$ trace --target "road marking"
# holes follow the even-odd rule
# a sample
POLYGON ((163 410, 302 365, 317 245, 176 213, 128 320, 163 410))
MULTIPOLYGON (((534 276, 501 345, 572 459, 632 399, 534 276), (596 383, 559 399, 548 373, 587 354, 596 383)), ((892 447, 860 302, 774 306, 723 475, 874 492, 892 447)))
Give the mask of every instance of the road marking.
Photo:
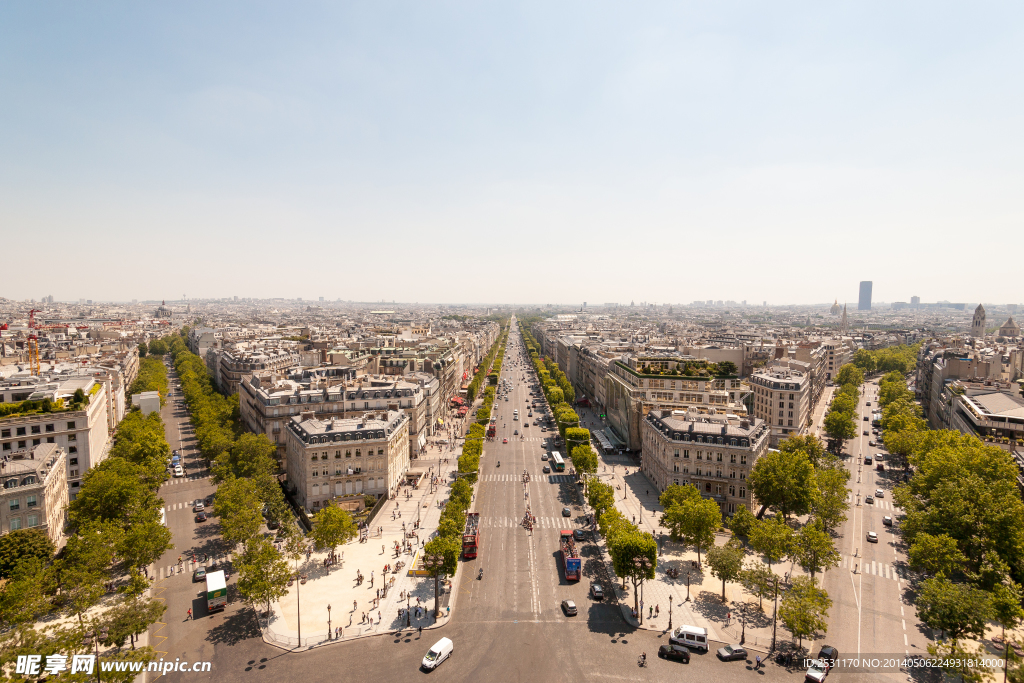
POLYGON ((908 641, 906 633, 904 633, 904 639, 905 647, 908 646, 908 641))
POLYGON ((904 631, 906 630, 906 626, 905 619, 903 619, 902 621, 901 619, 903 629, 904 631))
POLYGON ((905 616, 904 613, 904 609, 902 603, 900 606, 901 616, 905 616))

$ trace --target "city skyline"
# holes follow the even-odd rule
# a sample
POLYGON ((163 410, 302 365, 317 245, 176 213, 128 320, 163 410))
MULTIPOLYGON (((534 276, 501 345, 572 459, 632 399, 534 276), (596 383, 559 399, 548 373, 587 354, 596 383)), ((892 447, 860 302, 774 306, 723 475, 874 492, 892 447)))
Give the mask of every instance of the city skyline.
POLYGON ((992 269, 984 259, 960 259, 951 278, 947 265, 967 235, 992 236, 1010 254, 1024 247, 1016 196, 1023 145, 1013 66, 1024 58, 1022 7, 1006 3, 981 14, 962 7, 933 12, 922 25, 920 8, 873 3, 852 7, 679 6, 547 5, 526 3, 498 8, 297 4, 286 8, 189 5, 116 7, 8 5, 0 9, 0 83, 8 97, 0 121, 10 133, 0 144, 0 221, 8 260, 2 296, 39 297, 39 259, 52 261, 44 288, 63 300, 83 291, 96 301, 124 297, 124 275, 137 262, 151 265, 131 286, 133 298, 162 298, 169 277, 192 296, 320 296, 361 300, 390 299, 543 301, 681 300, 855 301, 857 281, 873 280, 875 300, 1021 300, 1013 268, 992 269), (742 266, 716 273, 724 261, 742 266))

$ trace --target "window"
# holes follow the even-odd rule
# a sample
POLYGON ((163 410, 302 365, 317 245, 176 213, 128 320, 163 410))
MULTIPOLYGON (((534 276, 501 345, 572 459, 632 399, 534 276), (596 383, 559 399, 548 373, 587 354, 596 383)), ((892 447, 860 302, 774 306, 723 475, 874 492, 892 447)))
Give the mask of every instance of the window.
POLYGON ((76 425, 76 421, 68 421, 67 424, 67 429, 75 429, 76 425))
POLYGON ((791 401, 789 404, 789 409, 793 409, 794 407, 794 405, 791 401))
POLYGON ((745 465, 747 460, 747 456, 744 454, 742 454, 740 463, 744 465, 745 465))
POLYGON ((361 449, 356 449, 355 452, 355 457, 361 457, 361 449))
POLYGON ((72 469, 71 471, 70 469, 70 474, 69 476, 73 477, 77 477, 78 475, 78 470, 76 469, 72 469))
POLYGON ((739 492, 739 497, 744 498, 746 497, 746 491, 744 487, 740 487, 739 492))
POLYGON ((730 471, 730 478, 735 478, 736 476, 736 472, 734 471, 730 471))
POLYGON ((10 429, 2 429, 4 430, 0 430, 0 437, 7 438, 11 436, 11 434, 10 429))
POLYGON ((679 472, 679 466, 678 464, 674 464, 674 472, 679 472))
POLYGON ((703 452, 698 450, 696 456, 698 460, 702 460, 703 458, 703 452))
POLYGON ((5 451, 11 450, 11 443, 9 442, 5 442, 2 446, 2 450, 5 451))
POLYGON ((35 495, 28 495, 26 501, 26 506, 29 508, 35 507, 37 504, 37 499, 35 495))
POLYGON ((76 453, 77 453, 77 448, 76 446, 73 446, 69 447, 69 453, 73 454, 76 453))
POLYGON ((20 498, 14 498, 9 501, 9 507, 12 511, 20 509, 20 498))
POLYGON ((377 454, 380 455, 384 455, 384 448, 380 447, 382 448, 378 448, 377 454))
POLYGON ((705 491, 707 492, 711 492, 712 488, 710 483, 706 483, 705 486, 705 491))
POLYGON ((794 398, 794 394, 790 393, 789 396, 789 400, 791 400, 791 402, 794 398))
POLYGON ((346 449, 345 453, 345 457, 347 458, 351 458, 351 451, 350 449, 346 449))
POLYGON ((38 515, 27 515, 27 527, 34 527, 38 525, 38 515))
POLYGON ((75 434, 71 434, 67 437, 69 442, 76 442, 77 440, 77 435, 75 434))
POLYGON ((319 470, 314 468, 312 471, 312 477, 316 478, 317 477, 319 476, 319 470))
POLYGON ((788 420, 788 424, 787 426, 791 427, 793 426, 793 422, 792 420, 788 420))
POLYGON ((41 439, 33 439, 33 446, 37 446, 41 444, 41 439))
POLYGON ((10 530, 12 531, 17 530, 21 528, 21 522, 20 518, 15 518, 10 520, 10 530))
POLYGON ((19 436, 25 436, 26 434, 26 428, 24 427, 20 427, 16 428, 16 434, 19 436))
POLYGON ((311 459, 314 462, 318 461, 318 457, 317 454, 313 454, 311 459))
POLYGON ((78 459, 76 458, 71 458, 69 462, 70 465, 78 465, 78 459))
POLYGON ((51 436, 52 437, 47 437, 47 443, 55 443, 55 438, 51 436))
POLYGON ((736 455, 734 454, 730 454, 730 462, 734 464, 735 464, 736 460, 736 455))
POLYGON ((685 459, 689 459, 690 457, 690 455, 689 450, 685 449, 684 448, 683 454, 683 458, 685 459))
POLYGON ((723 454, 719 452, 718 454, 717 452, 717 462, 722 462, 723 460, 723 454))
POLYGON ((35 425, 31 426, 31 433, 34 434, 40 434, 41 432, 41 426, 39 425, 35 425))
POLYGON ((788 417, 791 418, 793 417, 793 411, 788 411, 788 417))

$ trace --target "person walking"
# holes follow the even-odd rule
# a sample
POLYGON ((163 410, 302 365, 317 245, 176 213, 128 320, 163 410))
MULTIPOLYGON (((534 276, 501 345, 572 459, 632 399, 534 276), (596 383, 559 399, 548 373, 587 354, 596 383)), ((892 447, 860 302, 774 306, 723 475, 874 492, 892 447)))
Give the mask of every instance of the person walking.
POLYGON ((754 668, 755 671, 759 669, 761 665, 761 659, 760 655, 756 655, 756 664, 754 668))
POLYGON ((187 619, 185 620, 193 620, 193 613, 191 608, 189 608, 187 612, 187 619))

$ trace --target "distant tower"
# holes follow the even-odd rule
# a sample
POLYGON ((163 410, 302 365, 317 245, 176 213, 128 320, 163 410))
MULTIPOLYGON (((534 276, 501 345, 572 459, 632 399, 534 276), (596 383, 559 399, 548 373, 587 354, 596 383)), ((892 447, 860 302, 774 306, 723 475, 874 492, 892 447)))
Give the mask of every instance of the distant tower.
POLYGON ((984 336, 986 327, 986 313, 983 305, 979 303, 978 307, 975 310, 971 326, 971 335, 975 338, 980 338, 984 336))
POLYGON ((844 302, 840 323, 840 329, 841 333, 846 334, 848 331, 848 323, 847 308, 844 302))
POLYGON ((871 310, 872 292, 872 281, 862 281, 860 284, 859 295, 858 310, 871 310))

